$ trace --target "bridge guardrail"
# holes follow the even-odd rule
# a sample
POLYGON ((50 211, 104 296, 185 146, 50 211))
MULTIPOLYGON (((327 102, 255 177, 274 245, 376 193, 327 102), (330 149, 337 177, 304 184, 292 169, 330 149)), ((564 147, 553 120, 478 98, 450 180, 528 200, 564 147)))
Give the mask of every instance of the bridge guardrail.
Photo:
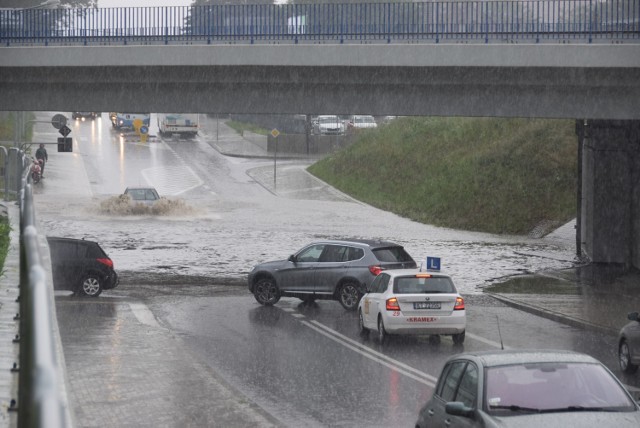
MULTIPOLYGON (((18 315, 20 324, 19 344, 20 348, 17 410, 19 427, 72 427, 73 423, 67 400, 63 363, 57 335, 57 324, 52 287, 46 282, 46 272, 41 251, 41 238, 36 227, 35 211, 32 185, 30 176, 31 158, 25 152, 16 148, 11 148, 10 152, 16 153, 11 158, 20 177, 19 184, 18 202, 20 206, 20 288, 19 300, 20 311, 18 315)), ((10 168, 5 170, 6 176, 10 168)))
POLYGON ((544 42, 619 43, 640 41, 640 4, 635 0, 441 0, 420 2, 290 4, 220 4, 196 6, 60 9, 0 9, 0 46, 33 45, 103 45, 201 43, 330 43, 363 43, 516 42, 539 43, 544 42))

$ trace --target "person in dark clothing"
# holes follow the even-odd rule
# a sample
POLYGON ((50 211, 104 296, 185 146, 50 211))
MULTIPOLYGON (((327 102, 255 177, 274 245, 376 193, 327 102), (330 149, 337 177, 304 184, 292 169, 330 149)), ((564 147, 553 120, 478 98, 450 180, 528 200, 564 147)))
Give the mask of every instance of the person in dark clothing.
POLYGON ((44 170, 46 162, 48 162, 48 155, 45 147, 44 144, 40 144, 39 148, 36 151, 35 155, 36 159, 41 160, 41 177, 44 178, 44 170))

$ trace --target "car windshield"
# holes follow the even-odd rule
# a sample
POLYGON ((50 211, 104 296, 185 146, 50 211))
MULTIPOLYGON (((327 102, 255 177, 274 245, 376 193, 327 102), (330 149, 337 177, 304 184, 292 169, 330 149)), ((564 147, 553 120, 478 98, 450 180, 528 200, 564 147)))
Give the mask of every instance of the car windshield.
POLYGON ((409 277, 402 277, 396 278, 393 290, 395 294, 413 294, 446 293, 455 293, 456 291, 451 279, 447 277, 418 277, 413 276, 409 277))
POLYGON ((337 124, 339 121, 340 120, 336 117, 327 117, 325 118, 319 118, 318 121, 319 123, 324 124, 337 124))
POLYGON ((158 199, 156 192, 152 189, 127 189, 126 194, 130 195, 133 200, 154 200, 158 199))
POLYGON ((486 369, 485 402, 485 410, 491 415, 510 416, 528 412, 540 413, 587 410, 633 411, 635 407, 621 387, 601 364, 589 363, 537 363, 495 367, 486 369))
POLYGON ((364 117, 356 117, 354 121, 356 123, 373 123, 374 121, 375 120, 371 117, 366 117, 366 116, 364 117))

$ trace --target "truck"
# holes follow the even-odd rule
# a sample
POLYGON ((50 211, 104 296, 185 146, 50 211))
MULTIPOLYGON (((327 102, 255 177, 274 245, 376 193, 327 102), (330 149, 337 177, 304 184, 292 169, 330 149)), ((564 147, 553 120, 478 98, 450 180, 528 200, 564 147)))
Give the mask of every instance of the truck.
POLYGON ((110 112, 110 117, 112 124, 113 128, 117 130, 126 129, 134 129, 134 123, 138 118, 141 122, 141 125, 148 128, 150 124, 150 113, 126 113, 110 112))
POLYGON ((186 137, 194 137, 197 135, 199 128, 199 114, 186 114, 169 113, 165 114, 158 114, 158 127, 160 135, 164 135, 179 134, 186 137))

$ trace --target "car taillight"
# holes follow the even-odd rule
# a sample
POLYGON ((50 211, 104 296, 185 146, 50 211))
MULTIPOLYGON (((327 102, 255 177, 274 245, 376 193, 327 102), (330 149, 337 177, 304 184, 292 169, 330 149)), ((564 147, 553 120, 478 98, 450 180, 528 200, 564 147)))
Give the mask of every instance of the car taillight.
POLYGON ((107 258, 99 258, 95 260, 99 261, 98 262, 103 264, 110 268, 113 268, 113 262, 111 259, 107 258))
POLYGON ((399 311, 400 309, 399 302, 398 304, 397 298, 393 297, 386 300, 386 310, 393 311, 399 311))
POLYGON ((385 269, 378 265, 372 265, 370 266, 369 267, 369 271, 375 276, 376 276, 385 269))
POLYGON ((464 299, 461 297, 457 297, 456 300, 455 307, 454 305, 454 310, 465 310, 464 299))

